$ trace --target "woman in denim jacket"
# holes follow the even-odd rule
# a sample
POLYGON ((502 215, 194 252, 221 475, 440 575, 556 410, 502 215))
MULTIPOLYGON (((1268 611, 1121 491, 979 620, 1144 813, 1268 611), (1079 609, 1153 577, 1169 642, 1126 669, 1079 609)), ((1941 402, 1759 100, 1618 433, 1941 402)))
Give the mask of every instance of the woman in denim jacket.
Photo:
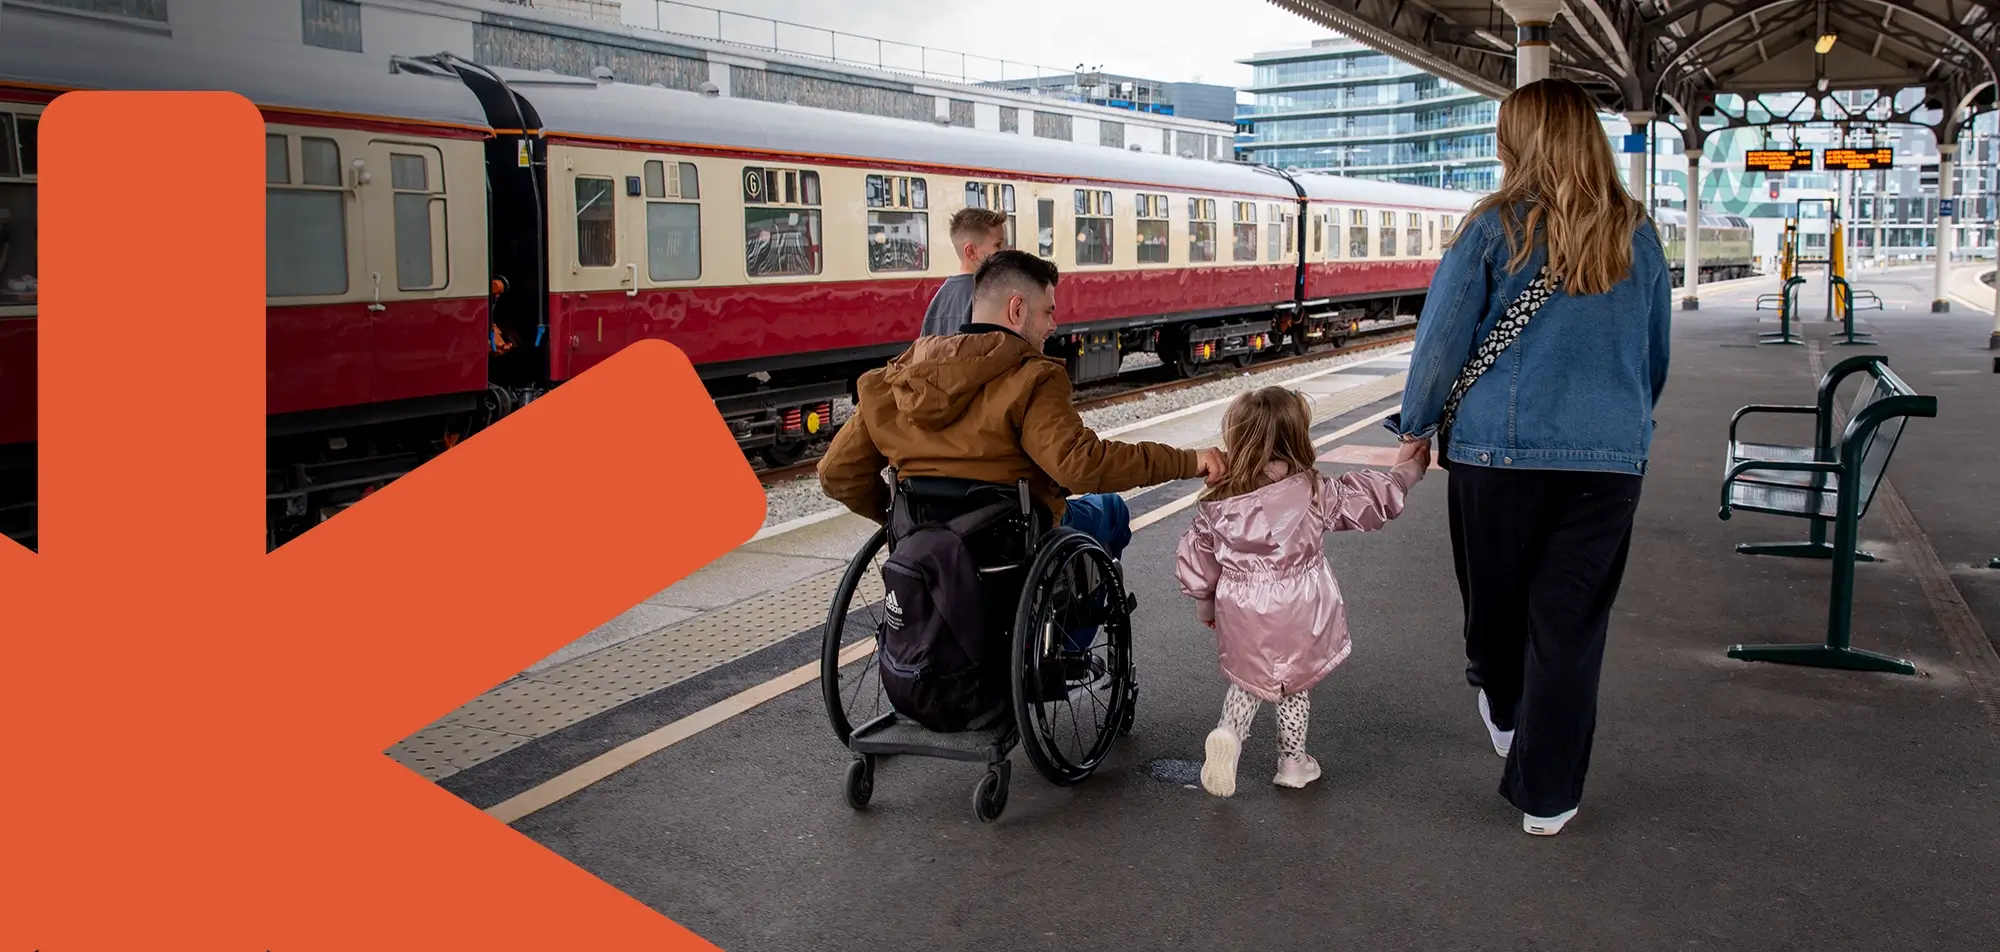
POLYGON ((1625 568, 1635 510, 1653 433, 1652 413, 1667 380, 1672 284, 1660 239, 1644 209, 1621 184, 1604 132, 1585 91, 1567 80, 1543 80, 1517 89, 1499 108, 1497 130, 1503 185, 1472 211, 1440 262, 1421 315, 1397 432, 1406 442, 1438 437, 1455 390, 1462 390, 1438 455, 1449 474, 1449 526, 1464 607, 1467 675, 1495 750, 1507 760, 1499 792, 1524 813, 1524 830, 1551 836, 1576 813, 1589 760, 1609 614, 1625 568), (1467 367, 1483 371, 1465 388, 1459 382, 1467 367))

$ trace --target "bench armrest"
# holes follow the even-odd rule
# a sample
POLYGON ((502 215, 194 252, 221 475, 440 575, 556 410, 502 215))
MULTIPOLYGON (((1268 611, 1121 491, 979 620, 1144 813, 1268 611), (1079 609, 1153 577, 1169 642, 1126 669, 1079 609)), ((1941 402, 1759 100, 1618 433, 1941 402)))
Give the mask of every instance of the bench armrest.
POLYGON ((1820 412, 1816 406, 1772 405, 1749 405, 1741 408, 1734 413, 1731 419, 1729 429, 1729 442, 1736 443, 1736 432, 1740 420, 1753 413, 1766 413, 1816 415, 1820 412))
POLYGON ((1731 466, 1726 473, 1720 492, 1720 503, 1719 518, 1726 521, 1730 518, 1730 491, 1735 481, 1744 473, 1755 470, 1760 470, 1838 474, 1844 472, 1844 464, 1836 462, 1794 462, 1749 460, 1731 466))

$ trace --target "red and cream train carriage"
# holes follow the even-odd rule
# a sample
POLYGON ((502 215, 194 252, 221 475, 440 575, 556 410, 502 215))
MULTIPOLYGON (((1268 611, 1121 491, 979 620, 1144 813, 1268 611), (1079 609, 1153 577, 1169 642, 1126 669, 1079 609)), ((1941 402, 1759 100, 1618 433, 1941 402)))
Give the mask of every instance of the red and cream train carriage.
MULTIPOLYGON (((267 119, 270 465, 274 543, 641 338, 666 338, 690 355, 743 444, 783 460, 826 431, 831 406, 861 371, 879 364, 914 338, 930 295, 957 267, 945 223, 967 203, 1005 210, 1016 244, 1060 265, 1059 334, 1050 342, 1079 382, 1115 376, 1125 353, 1150 349, 1184 372, 1211 360, 1245 361, 1268 347, 1343 336, 1356 318, 1412 311, 1398 300, 1421 297, 1445 236, 1474 196, 684 92, 480 66, 451 57, 397 58, 286 46, 222 49, 21 14, 0 34, 0 111, 18 127, 61 90, 76 88, 231 89, 254 101, 267 119)), ((28 478, 0 502, 33 504, 33 305, 0 297, 0 437, 28 478)), ((33 179, 0 164, 0 207, 15 207, 13 273, 32 251, 33 179)))

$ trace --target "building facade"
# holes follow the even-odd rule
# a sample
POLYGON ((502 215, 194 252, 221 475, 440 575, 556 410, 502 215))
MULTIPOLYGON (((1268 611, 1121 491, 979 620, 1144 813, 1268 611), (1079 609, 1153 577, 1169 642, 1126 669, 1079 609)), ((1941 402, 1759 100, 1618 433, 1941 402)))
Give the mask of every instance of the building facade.
POLYGON ((1327 169, 1356 177, 1436 187, 1482 190, 1494 188, 1500 175, 1494 131, 1498 103, 1484 96, 1346 38, 1317 40, 1308 48, 1263 53, 1238 61, 1254 67, 1253 102, 1237 108, 1237 157, 1278 167, 1327 169))
POLYGON ((1171 82, 1096 72, 1081 72, 981 83, 986 87, 1140 112, 1228 124, 1235 122, 1237 94, 1232 87, 1204 83, 1171 82))

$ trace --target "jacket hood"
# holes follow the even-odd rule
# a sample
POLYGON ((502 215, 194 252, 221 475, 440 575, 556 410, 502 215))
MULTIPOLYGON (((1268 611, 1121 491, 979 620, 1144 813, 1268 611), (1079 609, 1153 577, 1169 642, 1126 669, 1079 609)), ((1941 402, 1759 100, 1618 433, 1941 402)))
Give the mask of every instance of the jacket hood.
POLYGON ((882 377, 901 415, 924 430, 939 430, 961 417, 972 400, 988 383, 1041 356, 1024 339, 1009 333, 995 332, 920 338, 911 348, 889 362, 882 377))

